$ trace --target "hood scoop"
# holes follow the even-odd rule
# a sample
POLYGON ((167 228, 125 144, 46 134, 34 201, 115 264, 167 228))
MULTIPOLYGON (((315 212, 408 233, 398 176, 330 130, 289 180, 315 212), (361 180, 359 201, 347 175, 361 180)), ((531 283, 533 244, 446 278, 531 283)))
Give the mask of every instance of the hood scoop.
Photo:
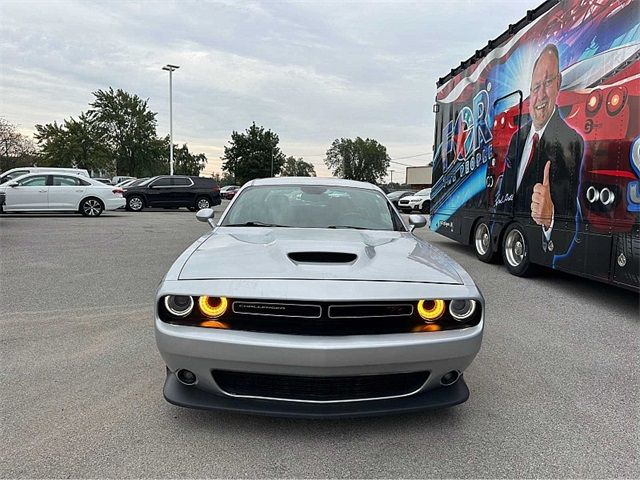
POLYGON ((296 263, 317 263, 321 264, 332 263, 341 263, 345 264, 354 262, 357 258, 357 254, 352 253, 330 252, 312 251, 307 252, 292 252, 288 254, 289 259, 296 263))

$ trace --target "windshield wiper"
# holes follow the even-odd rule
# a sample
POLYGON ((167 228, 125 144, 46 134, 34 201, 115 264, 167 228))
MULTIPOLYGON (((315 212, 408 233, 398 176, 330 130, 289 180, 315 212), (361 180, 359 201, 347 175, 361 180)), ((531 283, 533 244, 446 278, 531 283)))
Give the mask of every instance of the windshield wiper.
POLYGON ((229 224, 223 225, 221 226, 228 227, 271 227, 286 228, 290 228, 290 226, 284 225, 273 224, 256 221, 249 221, 249 222, 234 224, 229 224))
POLYGON ((344 225, 332 225, 325 228, 334 229, 348 229, 365 230, 369 230, 369 228, 363 227, 354 226, 344 225))

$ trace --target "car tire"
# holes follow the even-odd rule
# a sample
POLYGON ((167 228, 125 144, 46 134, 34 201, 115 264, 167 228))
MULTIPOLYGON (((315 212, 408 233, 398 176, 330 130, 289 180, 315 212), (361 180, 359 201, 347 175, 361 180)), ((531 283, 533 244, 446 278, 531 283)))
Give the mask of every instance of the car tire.
POLYGON ((94 197, 90 197, 83 200, 80 204, 79 210, 82 215, 88 217, 97 217, 101 215, 104 210, 104 206, 100 200, 94 197))
POLYGON ((138 195, 132 195, 126 198, 126 209, 130 211, 139 212, 143 210, 144 206, 144 201, 142 197, 138 195))
POLYGON ((505 231, 502 244, 502 257, 507 270, 512 274, 516 276, 523 277, 530 276, 533 272, 533 266, 530 262, 529 247, 523 227, 517 223, 512 223, 505 231))
POLYGON ((197 210, 198 209, 194 206, 190 206, 188 207, 187 207, 190 212, 196 212, 197 210))
POLYGON ((481 219, 476 223, 471 241, 472 247, 477 258, 483 262, 488 263, 496 263, 499 257, 499 252, 494 250, 492 247, 490 229, 486 221, 481 219))
POLYGON ((424 201, 419 211, 423 214, 429 214, 430 207, 430 203, 426 201, 424 201))
POLYGON ((202 196, 196 199, 195 206, 196 210, 199 210, 207 208, 211 208, 212 204, 210 199, 206 197, 202 196))

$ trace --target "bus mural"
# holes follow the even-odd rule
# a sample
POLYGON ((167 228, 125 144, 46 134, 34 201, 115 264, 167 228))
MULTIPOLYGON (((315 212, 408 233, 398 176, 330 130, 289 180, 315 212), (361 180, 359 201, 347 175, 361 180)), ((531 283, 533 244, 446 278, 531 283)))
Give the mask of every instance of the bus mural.
POLYGON ((640 2, 636 0, 549 0, 528 15, 437 82, 435 140, 431 202, 431 229, 451 238, 472 245, 479 259, 489 263, 501 257, 510 273, 521 276, 530 274, 534 265, 543 265, 638 290, 640 267, 640 31, 640 2))

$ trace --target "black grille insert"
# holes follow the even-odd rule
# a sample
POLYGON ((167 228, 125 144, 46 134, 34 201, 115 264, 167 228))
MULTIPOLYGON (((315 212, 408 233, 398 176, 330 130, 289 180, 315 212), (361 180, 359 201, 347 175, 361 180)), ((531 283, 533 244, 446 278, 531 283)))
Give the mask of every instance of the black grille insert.
POLYGON ((218 386, 227 393, 233 395, 316 402, 323 402, 355 400, 402 396, 414 393, 425 383, 429 376, 429 372, 416 372, 393 374, 326 377, 277 375, 269 374, 226 371, 217 370, 212 372, 213 377, 218 386))

